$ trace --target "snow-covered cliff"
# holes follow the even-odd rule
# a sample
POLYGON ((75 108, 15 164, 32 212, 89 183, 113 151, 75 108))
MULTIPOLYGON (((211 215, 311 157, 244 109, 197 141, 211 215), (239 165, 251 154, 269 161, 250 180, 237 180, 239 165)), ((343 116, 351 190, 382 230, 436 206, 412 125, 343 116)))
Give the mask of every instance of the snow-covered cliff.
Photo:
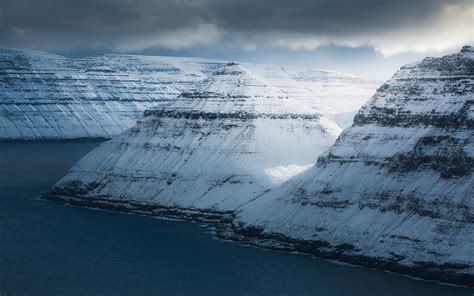
MULTIPOLYGON (((69 59, 61 56, 40 51, 0 48, 0 140, 63 139, 104 137, 109 138, 115 136, 134 125, 142 116, 144 110, 168 103, 180 94, 193 88, 195 83, 208 77, 212 72, 226 63, 222 61, 193 58, 121 55, 104 55, 78 59, 69 59)), ((367 100, 375 89, 376 85, 369 85, 365 80, 341 79, 347 74, 329 75, 324 80, 316 81, 307 75, 298 75, 296 79, 280 66, 252 64, 241 64, 248 70, 266 82, 273 85, 289 96, 311 107, 317 111, 344 125, 352 121, 353 111, 360 106, 353 103, 367 100), (348 121, 340 119, 348 117, 348 121)))
POLYGON ((319 158, 316 166, 295 177, 241 209, 233 229, 242 240, 273 247, 294 249, 351 262, 449 282, 473 285, 474 279, 474 48, 467 46, 459 53, 438 58, 427 58, 420 62, 402 67, 392 78, 382 85, 374 96, 357 114, 353 126, 344 131, 329 151, 319 158))
POLYGON ((331 121, 310 108, 289 97, 279 89, 261 79, 239 64, 229 63, 216 71, 208 78, 197 84, 194 90, 183 93, 169 105, 145 111, 145 116, 138 124, 111 141, 105 142, 78 162, 64 178, 57 184, 48 197, 78 203, 130 211, 148 211, 156 214, 162 211, 173 211, 178 209, 190 212, 220 212, 231 211, 260 195, 290 177, 313 165, 319 155, 331 145, 340 132, 340 128, 331 121))
POLYGON ((312 107, 314 103, 325 107, 327 111, 327 115, 341 127, 346 128, 352 125, 354 116, 357 112, 371 97, 380 85, 384 82, 382 79, 362 77, 333 71, 321 70, 310 70, 294 74, 293 78, 299 82, 313 94, 317 96, 317 100, 304 100, 302 102, 312 107))
POLYGON ((11 139, 64 139, 77 138, 112 137, 134 125, 146 109, 166 103, 175 98, 182 92, 190 89, 194 83, 205 78, 217 67, 222 66, 223 62, 209 60, 189 58, 155 57, 119 55, 105 55, 81 59, 68 59, 64 57, 39 51, 12 49, 0 49, 0 140, 11 139))

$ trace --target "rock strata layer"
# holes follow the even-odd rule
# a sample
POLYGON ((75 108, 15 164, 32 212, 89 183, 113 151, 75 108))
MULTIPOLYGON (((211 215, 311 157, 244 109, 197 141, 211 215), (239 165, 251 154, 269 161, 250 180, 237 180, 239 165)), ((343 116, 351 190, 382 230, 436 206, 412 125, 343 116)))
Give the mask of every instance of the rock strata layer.
POLYGON ((105 55, 79 59, 69 59, 58 55, 37 51, 13 49, 0 49, 0 140, 30 140, 92 138, 109 138, 115 136, 134 125, 146 109, 168 103, 177 97, 181 92, 189 90, 196 82, 205 78, 217 67, 222 66, 223 62, 202 59, 116 55, 105 55))
POLYGON ((251 243, 294 249, 327 257, 443 281, 474 286, 474 49, 467 45, 459 53, 438 58, 427 58, 420 62, 402 67, 392 78, 382 85, 373 97, 356 115, 353 126, 344 131, 332 147, 319 158, 316 166, 293 178, 241 208, 233 225, 233 232, 238 238, 251 243))
POLYGON ((327 118, 310 108, 287 96, 284 92, 256 76, 238 63, 230 63, 218 69, 208 78, 197 84, 195 89, 183 93, 169 105, 147 110, 143 119, 136 125, 112 140, 104 143, 80 160, 49 194, 49 198, 59 198, 83 203, 89 201, 131 205, 133 203, 153 207, 178 209, 198 212, 224 212, 231 211, 250 201, 294 175, 313 165, 318 155, 331 146, 341 129, 327 118))
MULTIPOLYGON (((0 48, 0 140, 37 140, 95 138, 111 138, 131 127, 143 116, 143 111, 151 108, 168 104, 183 92, 187 92, 195 88, 195 83, 203 80, 216 70, 228 62, 195 58, 123 55, 110 54, 78 59, 69 59, 61 56, 40 51, 0 48)), ((368 100, 377 85, 368 86, 363 80, 341 80, 333 75, 319 81, 298 81, 280 66, 252 64, 241 64, 248 70, 266 82, 278 88, 286 95, 341 123, 328 101, 339 105, 343 117, 351 121, 354 114, 345 111, 354 111, 360 107, 359 102, 368 100)))

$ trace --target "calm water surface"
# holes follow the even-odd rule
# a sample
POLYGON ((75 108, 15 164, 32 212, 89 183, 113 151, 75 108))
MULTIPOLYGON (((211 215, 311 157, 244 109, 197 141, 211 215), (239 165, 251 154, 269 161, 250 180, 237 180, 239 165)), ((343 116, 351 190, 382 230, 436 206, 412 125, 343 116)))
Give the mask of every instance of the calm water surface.
POLYGON ((474 290, 415 280, 369 269, 340 265, 306 256, 267 251, 213 239, 207 228, 189 222, 169 221, 73 207, 62 204, 34 199, 40 194, 46 191, 67 172, 74 162, 98 144, 92 143, 0 143, 0 292, 1 296, 18 295, 352 295, 473 295, 474 290))

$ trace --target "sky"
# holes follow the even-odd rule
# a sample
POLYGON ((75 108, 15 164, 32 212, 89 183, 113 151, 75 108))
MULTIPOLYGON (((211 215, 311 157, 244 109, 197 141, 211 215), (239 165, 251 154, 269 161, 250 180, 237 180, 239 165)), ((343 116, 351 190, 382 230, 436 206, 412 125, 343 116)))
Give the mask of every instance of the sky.
POLYGON ((294 72, 314 68, 334 70, 372 77, 388 78, 402 65, 419 60, 426 56, 438 56, 459 51, 463 45, 473 44, 474 24, 474 0, 238 0, 0 0, 0 46, 37 49, 49 51, 72 57, 79 57, 104 53, 117 53, 159 55, 192 56, 261 63, 279 64, 294 72))

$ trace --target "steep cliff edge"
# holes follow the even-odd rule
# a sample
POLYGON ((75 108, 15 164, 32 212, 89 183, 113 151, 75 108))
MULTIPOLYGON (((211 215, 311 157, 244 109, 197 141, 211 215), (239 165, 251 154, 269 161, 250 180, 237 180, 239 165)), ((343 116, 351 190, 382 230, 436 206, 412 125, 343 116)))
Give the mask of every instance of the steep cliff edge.
POLYGON ((239 64, 229 63, 216 71, 208 78, 197 84, 194 90, 183 93, 169 105, 145 111, 145 117, 138 124, 111 141, 102 144, 77 163, 71 170, 53 189, 47 197, 82 204, 128 211, 147 212, 151 214, 169 214, 177 210, 190 213, 211 212, 228 212, 253 199, 292 176, 313 165, 319 155, 331 145, 340 132, 340 128, 322 115, 289 97, 279 89, 257 77, 239 64))
POLYGON ((295 249, 325 257, 366 265, 432 279, 473 286, 474 279, 474 48, 466 45, 459 53, 438 58, 427 58, 420 62, 402 67, 392 78, 382 85, 373 97, 356 115, 353 126, 344 131, 329 151, 320 157, 316 166, 288 181, 240 209, 231 235, 246 242, 277 248, 295 249))

